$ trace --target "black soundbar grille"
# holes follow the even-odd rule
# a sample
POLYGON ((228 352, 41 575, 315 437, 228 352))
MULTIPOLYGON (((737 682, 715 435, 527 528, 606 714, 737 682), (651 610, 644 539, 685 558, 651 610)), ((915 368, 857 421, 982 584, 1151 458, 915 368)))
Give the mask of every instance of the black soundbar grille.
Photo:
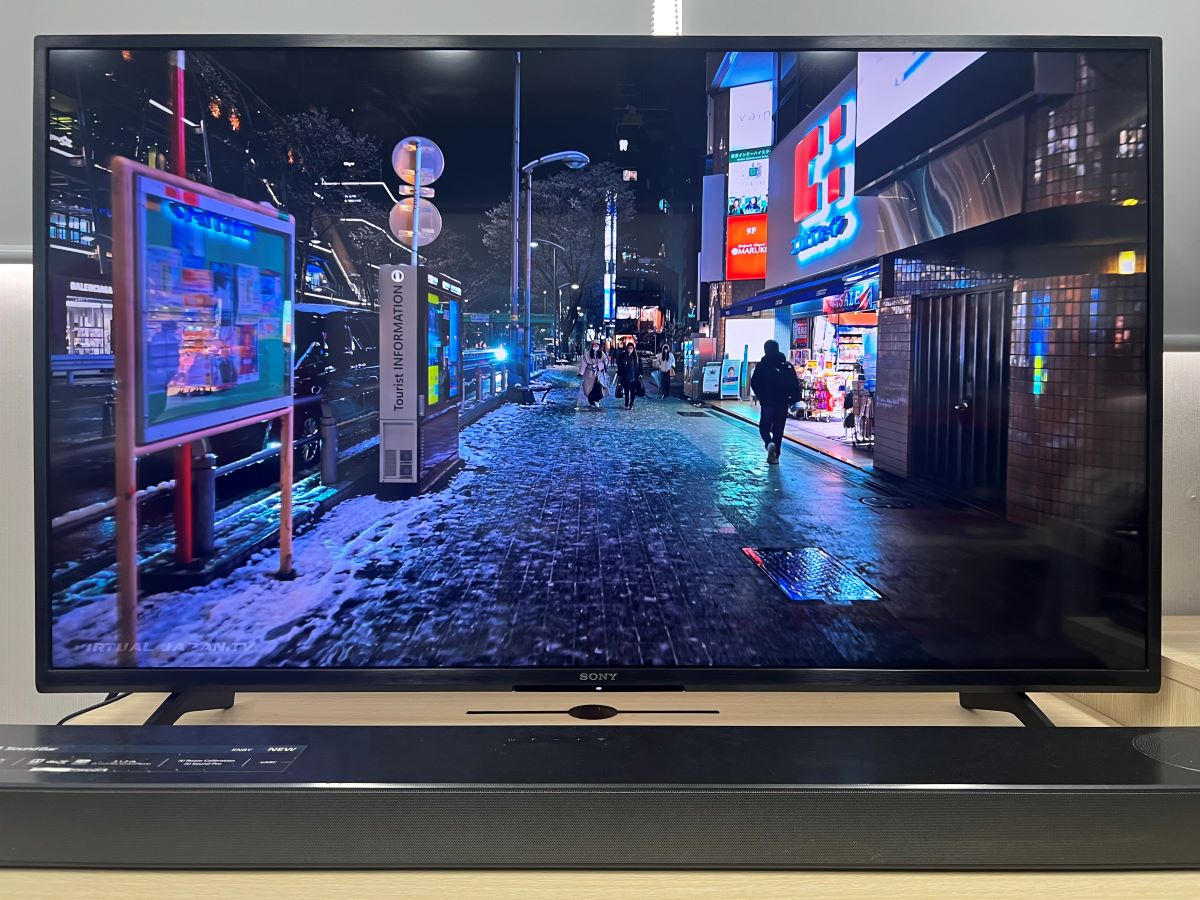
POLYGON ((1135 869, 1200 867, 1200 790, 849 789, 562 789, 324 788, 121 790, 82 787, 70 790, 14 789, 0 794, 0 848, 6 865, 142 868, 719 868, 920 869, 1135 869))

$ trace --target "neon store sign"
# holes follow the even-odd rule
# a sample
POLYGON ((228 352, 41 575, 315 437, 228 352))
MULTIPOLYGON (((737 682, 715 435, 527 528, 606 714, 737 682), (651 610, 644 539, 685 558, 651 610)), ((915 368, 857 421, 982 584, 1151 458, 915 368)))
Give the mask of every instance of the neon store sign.
POLYGON ((853 238, 857 231, 858 219, 854 212, 855 202, 853 191, 854 157, 853 118, 855 114, 855 93, 851 92, 832 108, 826 119, 809 130, 794 148, 793 222, 801 227, 791 242, 790 253, 802 263, 830 252, 853 238))
POLYGON ((175 200, 168 200, 167 206, 172 215, 179 221, 211 232, 251 243, 255 237, 256 226, 246 222, 219 214, 175 200))

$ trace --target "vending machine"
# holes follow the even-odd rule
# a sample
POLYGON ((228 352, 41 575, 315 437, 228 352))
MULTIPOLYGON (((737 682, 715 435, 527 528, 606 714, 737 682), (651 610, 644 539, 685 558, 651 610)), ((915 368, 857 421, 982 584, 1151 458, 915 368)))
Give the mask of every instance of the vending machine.
POLYGON ((695 403, 703 398, 703 371, 706 364, 716 359, 716 338, 693 334, 683 344, 684 367, 683 386, 685 396, 695 403))
POLYGON ((462 287, 457 280, 423 266, 394 265, 381 267, 379 285, 380 345, 380 483, 412 486, 417 494, 431 489, 459 465, 459 414, 462 397, 461 313, 462 287))

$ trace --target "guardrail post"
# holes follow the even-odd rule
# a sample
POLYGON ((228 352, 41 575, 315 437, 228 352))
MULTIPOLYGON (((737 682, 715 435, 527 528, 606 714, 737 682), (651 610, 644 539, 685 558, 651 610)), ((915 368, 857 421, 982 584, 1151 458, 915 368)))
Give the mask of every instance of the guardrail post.
POLYGON ((106 438, 115 436, 116 407, 115 400, 111 395, 104 400, 102 408, 101 425, 101 436, 106 438))
POLYGON ((193 503, 192 504, 192 535, 193 553, 197 556, 210 556, 215 548, 216 470, 217 458, 215 454, 205 453, 191 458, 193 503))
POLYGON ((339 454, 337 420, 329 403, 322 400, 319 427, 320 455, 320 473, 322 484, 329 485, 336 483, 338 479, 338 458, 339 454))

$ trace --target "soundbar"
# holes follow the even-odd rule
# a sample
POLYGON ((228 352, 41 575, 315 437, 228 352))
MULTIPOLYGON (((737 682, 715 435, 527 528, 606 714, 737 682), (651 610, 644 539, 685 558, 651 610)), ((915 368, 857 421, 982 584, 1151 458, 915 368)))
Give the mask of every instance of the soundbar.
POLYGON ((1200 867, 1200 729, 866 727, 580 726, 496 727, 200 727, 0 726, 0 863, 9 866, 229 869, 390 868, 921 869, 1140 869, 1200 867))

